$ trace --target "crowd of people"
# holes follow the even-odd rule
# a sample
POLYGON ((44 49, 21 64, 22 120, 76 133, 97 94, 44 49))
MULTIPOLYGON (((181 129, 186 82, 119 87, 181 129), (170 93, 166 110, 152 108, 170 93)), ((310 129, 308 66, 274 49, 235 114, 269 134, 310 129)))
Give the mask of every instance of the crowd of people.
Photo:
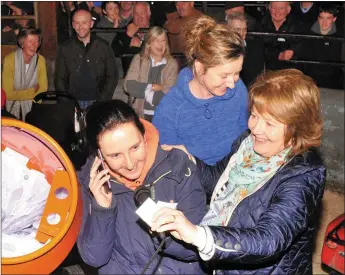
MULTIPOLYGON (((321 55, 324 61, 340 62, 341 44, 334 40, 319 40, 314 52, 304 50, 307 43, 304 39, 281 36, 248 37, 247 30, 277 33, 304 33, 303 26, 308 26, 310 32, 331 36, 338 36, 337 9, 334 5, 299 2, 292 6, 287 2, 270 2, 267 13, 261 19, 247 13, 243 2, 226 2, 222 22, 205 15, 194 7, 194 2, 174 2, 175 10, 165 3, 153 9, 148 2, 109 2, 67 2, 61 4, 62 13, 70 17, 75 34, 60 45, 57 54, 54 78, 55 90, 73 95, 85 113, 84 117, 87 160, 78 173, 84 208, 82 226, 77 243, 82 260, 98 269, 99 274, 142 274, 150 274, 312 274, 312 259, 313 239, 324 189, 326 169, 316 148, 321 144, 323 126, 318 85, 323 86, 331 76, 340 81, 340 66, 323 71, 285 61, 321 55), (155 212, 150 223, 146 225, 136 214, 137 204, 135 199, 138 192, 147 192, 154 202, 161 202, 166 206, 155 212), (126 102, 112 98, 122 76, 124 90, 128 95, 126 102), (120 29, 112 33, 92 32, 93 27, 120 29), (184 53, 185 61, 175 59, 173 53, 184 53), (126 65, 122 56, 129 53, 134 55, 126 65), (159 254, 150 265, 146 266, 158 248, 159 254)), ((7 111, 18 118, 24 120, 34 97, 47 89, 47 75, 44 57, 37 53, 42 39, 39 29, 23 27, 17 34, 18 49, 4 58, 2 74, 3 88, 7 98, 7 111)))

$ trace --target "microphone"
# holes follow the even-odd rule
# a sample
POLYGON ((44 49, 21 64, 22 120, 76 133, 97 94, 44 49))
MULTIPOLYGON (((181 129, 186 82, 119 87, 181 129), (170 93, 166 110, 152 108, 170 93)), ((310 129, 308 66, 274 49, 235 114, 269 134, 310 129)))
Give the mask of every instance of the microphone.
MULTIPOLYGON (((137 188, 136 189, 134 193, 134 201, 136 206, 139 207, 149 198, 151 198, 151 192, 149 188, 145 186, 142 185, 137 188)), ((164 232, 156 232, 161 240, 165 240, 166 236, 164 232)))

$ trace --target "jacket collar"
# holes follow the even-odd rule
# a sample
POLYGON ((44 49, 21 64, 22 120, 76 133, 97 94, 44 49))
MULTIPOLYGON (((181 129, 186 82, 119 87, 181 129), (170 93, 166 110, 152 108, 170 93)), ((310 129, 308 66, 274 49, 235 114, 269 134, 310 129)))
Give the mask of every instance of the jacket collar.
POLYGON ((85 48, 90 47, 96 39, 96 35, 93 33, 91 33, 90 42, 85 46, 83 42, 79 40, 76 34, 72 36, 72 40, 79 46, 84 49, 85 48))

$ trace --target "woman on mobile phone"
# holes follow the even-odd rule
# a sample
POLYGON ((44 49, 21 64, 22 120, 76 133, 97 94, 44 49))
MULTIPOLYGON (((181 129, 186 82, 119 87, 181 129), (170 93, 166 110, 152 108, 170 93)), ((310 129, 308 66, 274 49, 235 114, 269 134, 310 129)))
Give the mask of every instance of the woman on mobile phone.
MULTIPOLYGON (((77 244, 82 258, 88 264, 95 267, 99 267, 99 274, 140 274, 162 241, 157 235, 151 233, 148 226, 142 222, 135 212, 137 208, 134 201, 134 192, 138 187, 147 186, 151 190, 152 198, 155 202, 176 203, 179 210, 195 223, 199 223, 202 219, 206 212, 206 203, 205 194, 195 165, 184 152, 177 150, 166 152, 158 146, 158 132, 152 124, 144 120, 140 120, 138 116, 130 106, 119 100, 103 102, 97 102, 89 109, 86 115, 86 135, 92 154, 79 174, 79 180, 82 186, 83 194, 84 212, 82 228, 77 244), (104 159, 104 170, 100 169, 101 161, 96 155, 98 148, 104 159), (111 185, 111 192, 107 193, 107 180, 111 185)), ((146 274, 204 274, 198 259, 197 250, 170 237, 166 241, 164 249, 148 268, 146 274)))

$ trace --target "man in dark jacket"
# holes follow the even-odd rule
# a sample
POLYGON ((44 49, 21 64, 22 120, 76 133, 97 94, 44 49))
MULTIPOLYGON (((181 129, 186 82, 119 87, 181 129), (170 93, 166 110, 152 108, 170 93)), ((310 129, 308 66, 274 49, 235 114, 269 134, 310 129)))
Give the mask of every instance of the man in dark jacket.
MULTIPOLYGON (((299 58, 298 57, 301 46, 298 39, 276 36, 267 36, 264 38, 265 44, 265 52, 266 68, 269 69, 274 70, 290 68, 298 68, 295 64, 284 62, 287 60, 299 58)), ((291 10, 290 3, 288 2, 270 2, 269 7, 269 13, 263 18, 262 25, 262 31, 273 33, 299 33, 303 32, 303 27, 301 23, 291 16, 289 14, 291 10)))
MULTIPOLYGON (((314 61, 334 62, 339 63, 341 62, 341 41, 329 39, 312 39, 304 41, 303 50, 303 59, 314 61)), ((317 64, 306 64, 305 69, 305 73, 314 79, 318 85, 318 86, 323 87, 337 89, 341 89, 343 85, 343 73, 340 66, 325 65, 317 64)), ((313 25, 310 30, 310 34, 315 35, 321 35, 329 37, 336 36, 334 37, 340 36, 336 26, 337 14, 338 11, 336 6, 332 4, 322 4, 319 8, 318 20, 313 25)))
POLYGON ((90 31, 93 26, 90 12, 83 10, 78 10, 73 17, 73 27, 76 32, 76 36, 65 42, 60 48, 56 59, 55 80, 55 90, 68 92, 75 96, 82 108, 86 108, 96 100, 107 100, 111 99, 115 90, 118 80, 118 76, 114 56, 111 49, 104 40, 92 35, 90 31))

